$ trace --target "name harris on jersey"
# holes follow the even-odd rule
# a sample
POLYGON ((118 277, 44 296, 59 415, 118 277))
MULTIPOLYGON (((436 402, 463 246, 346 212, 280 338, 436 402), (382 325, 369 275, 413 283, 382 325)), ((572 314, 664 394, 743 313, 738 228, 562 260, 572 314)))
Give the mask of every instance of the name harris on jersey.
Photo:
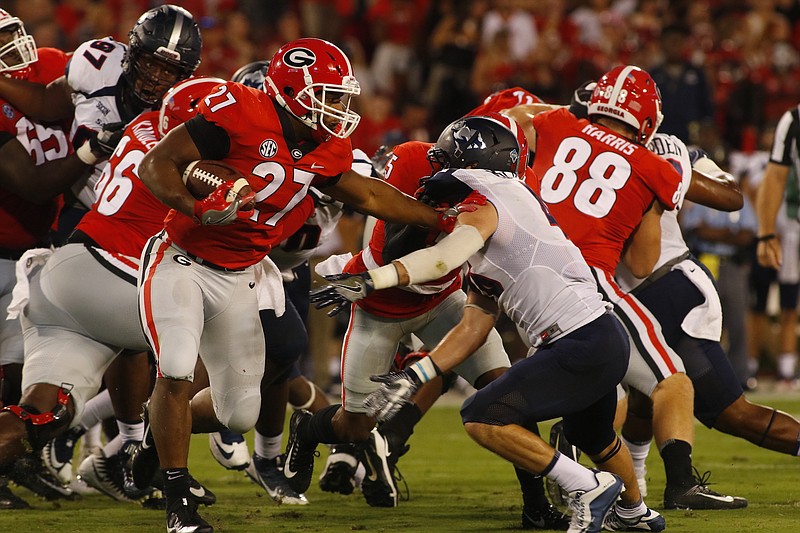
POLYGON ((596 139, 614 149, 626 155, 632 155, 640 146, 605 130, 591 124, 588 124, 582 128, 581 132, 587 136, 596 139))

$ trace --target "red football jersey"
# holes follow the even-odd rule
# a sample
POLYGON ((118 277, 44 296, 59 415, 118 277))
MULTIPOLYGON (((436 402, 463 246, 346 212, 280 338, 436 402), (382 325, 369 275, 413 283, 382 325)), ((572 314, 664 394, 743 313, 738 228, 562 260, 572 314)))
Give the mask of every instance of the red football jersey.
POLYGON ((498 112, 520 105, 535 104, 544 102, 539 97, 520 87, 514 87, 496 92, 488 96, 483 103, 468 113, 467 116, 485 115, 492 112, 498 112))
POLYGON ((158 130, 158 111, 142 113, 128 125, 117 149, 110 159, 95 187, 98 199, 89 212, 84 215, 77 228, 92 238, 99 246, 108 251, 139 258, 146 241, 162 229, 169 208, 157 199, 139 179, 138 170, 143 157, 161 139, 158 130))
MULTIPOLYGON (((224 129, 230 137, 230 150, 224 162, 238 169, 248 181, 256 196, 256 208, 252 217, 224 226, 201 226, 185 215, 171 210, 166 221, 167 232, 176 244, 193 254, 228 268, 243 268, 257 263, 276 245, 301 227, 314 210, 313 201, 307 194, 309 185, 319 185, 349 170, 353 160, 350 140, 333 137, 322 144, 288 141, 274 102, 262 91, 232 82, 226 82, 210 93, 199 106, 199 112, 208 121, 224 129)), ((292 137, 291 126, 287 125, 288 137, 292 137)))
POLYGON ((539 114, 532 119, 537 133, 537 143, 533 169, 538 181, 538 187, 534 187, 568 237, 578 246, 590 266, 601 268, 612 275, 620 259, 623 245, 640 222, 643 215, 656 198, 668 209, 673 209, 680 205, 684 193, 681 176, 669 162, 650 152, 647 148, 626 139, 608 129, 584 119, 578 119, 564 107, 539 114))
MULTIPOLYGON (((460 268, 438 279, 428 283, 415 286, 420 292, 406 289, 394 288, 376 291, 356 303, 364 309, 374 315, 391 318, 407 318, 417 316, 436 306, 451 293, 461 287, 460 268)), ((406 194, 413 195, 420 185, 420 179, 430 177, 432 173, 432 167, 427 158, 427 151, 434 144, 412 141, 396 146, 393 150, 393 155, 386 165, 385 180, 406 194)), ((360 252, 345 266, 344 271, 350 273, 359 273, 384 264, 383 255, 385 240, 385 223, 378 219, 372 232, 368 248, 360 252)))
MULTIPOLYGON (((22 250, 35 246, 43 241, 54 221, 61 203, 60 197, 52 199, 43 204, 36 204, 27 201, 3 189, 0 189, 0 248, 15 250, 22 250)), ((68 156, 71 151, 64 128, 52 124, 44 125, 30 120, 4 100, 0 99, 0 131, 9 133, 14 136, 28 152, 36 165, 68 156)), ((39 61, 32 65, 28 80, 33 82, 46 84, 63 75, 67 60, 67 55, 60 51, 49 48, 39 48, 39 61)))
POLYGON ((47 84, 59 78, 65 74, 65 68, 71 54, 62 51, 54 48, 37 48, 38 59, 34 64, 30 65, 31 71, 27 80, 36 83, 47 84))

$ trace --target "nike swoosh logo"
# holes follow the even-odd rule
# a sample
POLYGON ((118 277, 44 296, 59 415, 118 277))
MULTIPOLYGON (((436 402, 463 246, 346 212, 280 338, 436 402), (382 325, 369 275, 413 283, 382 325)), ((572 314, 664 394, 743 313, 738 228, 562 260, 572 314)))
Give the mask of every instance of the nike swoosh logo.
POLYGON ((311 169, 321 169, 326 168, 322 165, 320 165, 315 162, 311 164, 311 169))
POLYGON ((717 496, 709 494, 701 493, 697 495, 718 501, 730 503, 734 501, 733 497, 728 495, 724 496, 717 496))
POLYGON ((200 498, 204 497, 206 493, 205 489, 201 486, 200 488, 192 487, 189 488, 190 493, 196 497, 200 498))
POLYGON ((365 454, 366 461, 368 469, 367 479, 373 482, 377 481, 377 470, 371 460, 369 454, 365 454))
POLYGON ((173 481, 171 480, 177 479, 182 476, 179 475, 173 476, 168 475, 167 478, 167 480, 173 481))
POLYGON ((294 477, 298 473, 291 470, 291 465, 293 454, 292 456, 293 449, 289 449, 287 454, 285 460, 283 472, 285 478, 290 479, 294 477))
POLYGON ((226 451, 219 443, 215 441, 215 444, 217 448, 225 459, 227 460, 231 459, 234 453, 233 449, 230 451, 226 451))

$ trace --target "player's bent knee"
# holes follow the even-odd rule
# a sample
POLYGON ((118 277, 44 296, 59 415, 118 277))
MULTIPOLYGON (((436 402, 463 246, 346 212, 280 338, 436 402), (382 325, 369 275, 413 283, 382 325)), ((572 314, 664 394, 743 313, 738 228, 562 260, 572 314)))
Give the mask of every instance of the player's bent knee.
POLYGON ((258 388, 250 388, 237 391, 229 391, 222 402, 214 402, 217 417, 221 423, 234 432, 244 434, 254 427, 259 415, 261 400, 260 394, 258 388))
POLYGON ((688 400, 692 400, 694 396, 694 389, 690 378, 684 373, 676 373, 658 383, 652 395, 653 399, 666 396, 673 398, 682 397, 688 400))

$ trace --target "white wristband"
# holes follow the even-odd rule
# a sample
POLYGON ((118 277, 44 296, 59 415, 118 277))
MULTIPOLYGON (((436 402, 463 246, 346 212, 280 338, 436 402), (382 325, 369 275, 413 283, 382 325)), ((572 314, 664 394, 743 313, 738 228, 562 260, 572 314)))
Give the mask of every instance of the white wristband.
POLYGON ((409 367, 408 370, 415 373, 422 383, 426 383, 439 375, 435 365, 430 356, 426 356, 409 367))
POLYGON ((375 291, 376 290, 395 287, 399 284, 399 276, 397 270, 394 265, 390 264, 369 271, 369 274, 372 280, 375 291))
POLYGON ((78 158, 84 163, 91 166, 96 165, 98 158, 91 150, 89 141, 87 141, 79 147, 75 152, 78 158))

